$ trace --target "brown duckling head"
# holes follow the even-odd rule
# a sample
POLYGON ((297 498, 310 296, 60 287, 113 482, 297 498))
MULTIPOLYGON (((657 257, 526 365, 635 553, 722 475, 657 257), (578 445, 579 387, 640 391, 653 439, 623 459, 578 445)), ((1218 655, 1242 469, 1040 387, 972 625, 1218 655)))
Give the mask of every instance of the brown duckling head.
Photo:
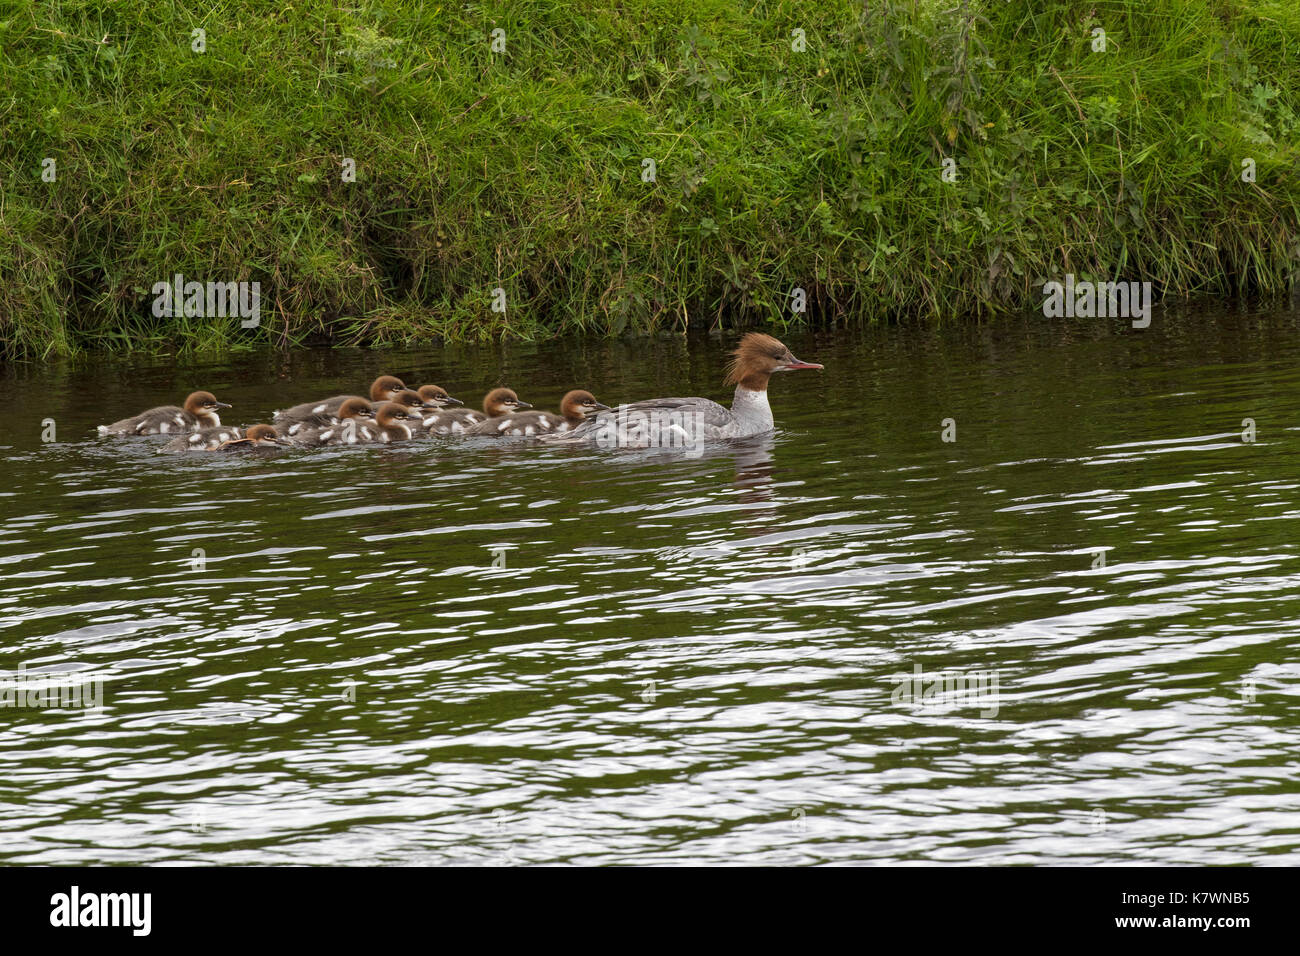
POLYGON ((608 409, 610 407, 597 401, 589 391, 583 390, 573 390, 565 394, 560 405, 561 415, 571 422, 580 422, 588 416, 608 409))
POLYGON ((200 417, 207 417, 215 414, 218 409, 233 407, 227 403, 219 402, 211 392, 205 391, 195 391, 188 395, 183 406, 186 411, 200 417))
POLYGON ((374 411, 369 403, 360 398, 349 398, 340 405, 337 416, 341 420, 352 418, 373 418, 374 411))
POLYGON ((382 427, 390 427, 402 424, 409 420, 419 420, 420 416, 412 413, 406 407, 394 402, 388 402, 381 406, 375 413, 375 423, 382 427))
POLYGON ((435 407, 440 408, 459 406, 463 404, 460 400, 453 398, 442 387, 435 385, 425 385, 418 388, 418 393, 425 402, 430 403, 435 407))
POLYGON ((280 437, 274 427, 266 424, 257 424, 247 428, 244 433, 244 438, 255 445, 272 446, 289 444, 288 440, 280 437))
POLYGON ((371 401, 390 401, 399 393, 407 389, 404 383, 396 377, 384 375, 377 378, 372 384, 370 390, 371 401))
POLYGON ((430 402, 426 402, 417 391, 410 389, 404 389, 396 394, 391 400, 394 403, 409 409, 422 409, 426 408, 430 409, 438 407, 430 402))
POLYGON ((491 417, 497 417, 514 412, 530 409, 532 405, 519 399, 515 392, 508 388, 498 388, 489 392, 484 398, 483 405, 484 411, 491 417))

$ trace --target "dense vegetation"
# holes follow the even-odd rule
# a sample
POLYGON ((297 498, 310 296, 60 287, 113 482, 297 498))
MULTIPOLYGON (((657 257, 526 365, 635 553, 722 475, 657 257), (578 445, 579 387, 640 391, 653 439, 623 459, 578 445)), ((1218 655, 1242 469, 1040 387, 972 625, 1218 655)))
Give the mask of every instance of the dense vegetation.
POLYGON ((442 337, 535 336, 573 329, 617 333, 708 322, 864 321, 897 314, 945 318, 1036 306, 1046 278, 1151 279, 1159 294, 1286 290, 1300 267, 1300 168, 1297 164, 1300 5, 1291 0, 755 0, 518 0, 478 3, 247 0, 195 7, 172 2, 0 0, 0 354, 30 356, 109 346, 173 348, 316 339, 382 344, 442 337), (189 279, 261 282, 261 327, 245 330, 233 319, 154 317, 152 285, 179 272, 189 279), (807 290, 807 313, 792 312, 794 287, 807 290), (944 159, 955 160, 956 182, 943 180, 944 159), (46 158, 55 159, 55 181, 41 179, 46 158), (1242 181, 1244 159, 1254 160, 1254 182, 1242 181), (493 311, 495 288, 504 290, 505 312, 493 311), (345 159, 355 160, 355 182, 344 182, 345 159))

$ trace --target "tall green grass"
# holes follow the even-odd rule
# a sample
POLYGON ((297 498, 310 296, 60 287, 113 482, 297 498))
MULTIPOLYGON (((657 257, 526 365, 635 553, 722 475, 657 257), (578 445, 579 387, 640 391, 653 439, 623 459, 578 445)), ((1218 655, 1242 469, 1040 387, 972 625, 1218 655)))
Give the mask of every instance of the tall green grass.
POLYGON ((1151 280, 1161 294, 1287 290, 1300 268, 1300 168, 1297 163, 1300 7, 1291 0, 938 0, 760 0, 743 6, 721 0, 517 0, 471 3, 252 0, 204 5, 96 0, 0 3, 0 353, 24 357, 101 347, 222 347, 252 341, 385 343, 592 331, 613 334, 707 323, 858 321, 913 314, 944 319, 1035 305, 1040 282, 1060 275, 1151 280), (150 287, 180 271, 189 279, 261 282, 262 326, 248 331, 232 319, 154 318, 150 287), (792 288, 807 290, 808 313, 791 312, 792 288), (192 29, 206 29, 206 53, 191 50, 192 29), (43 158, 56 159, 57 181, 41 181, 43 158), (1241 161, 1255 160, 1257 182, 1241 182, 1241 161), (490 51, 490 32, 505 30, 505 54, 490 51), (343 159, 356 160, 357 182, 342 182, 343 159), (957 182, 942 181, 944 158, 957 161, 957 182), (657 182, 642 182, 643 159, 657 163, 657 182), (506 292, 505 314, 491 310, 496 287, 506 292), (1096 27, 1106 30, 1107 51, 1092 50, 1096 27), (794 51, 793 31, 803 29, 808 49, 794 51))

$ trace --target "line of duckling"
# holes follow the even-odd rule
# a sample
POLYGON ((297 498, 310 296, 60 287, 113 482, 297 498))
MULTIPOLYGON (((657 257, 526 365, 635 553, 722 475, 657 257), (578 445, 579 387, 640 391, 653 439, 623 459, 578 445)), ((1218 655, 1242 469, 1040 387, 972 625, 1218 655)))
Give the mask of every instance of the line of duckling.
POLYGON ((167 453, 232 451, 293 445, 307 447, 385 443, 437 436, 527 437, 561 433, 575 428, 590 416, 609 409, 586 390, 572 390, 562 398, 559 415, 536 409, 507 388, 495 388, 484 397, 482 412, 467 408, 438 385, 409 388, 395 376, 382 375, 371 384, 368 398, 352 395, 338 395, 274 412, 272 423, 238 427, 222 425, 218 410, 232 408, 207 391, 192 392, 181 406, 160 406, 98 428, 100 436, 175 435, 158 450, 167 453))

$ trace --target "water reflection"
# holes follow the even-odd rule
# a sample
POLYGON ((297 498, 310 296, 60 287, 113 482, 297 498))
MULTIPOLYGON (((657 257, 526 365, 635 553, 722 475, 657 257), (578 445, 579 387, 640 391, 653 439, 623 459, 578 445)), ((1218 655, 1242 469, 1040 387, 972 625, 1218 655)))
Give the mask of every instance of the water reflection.
POLYGON ((738 446, 732 449, 735 462, 735 486, 745 492, 741 500, 748 502, 767 501, 771 499, 771 482, 773 475, 773 454, 774 440, 771 435, 754 437, 735 444, 738 446))

